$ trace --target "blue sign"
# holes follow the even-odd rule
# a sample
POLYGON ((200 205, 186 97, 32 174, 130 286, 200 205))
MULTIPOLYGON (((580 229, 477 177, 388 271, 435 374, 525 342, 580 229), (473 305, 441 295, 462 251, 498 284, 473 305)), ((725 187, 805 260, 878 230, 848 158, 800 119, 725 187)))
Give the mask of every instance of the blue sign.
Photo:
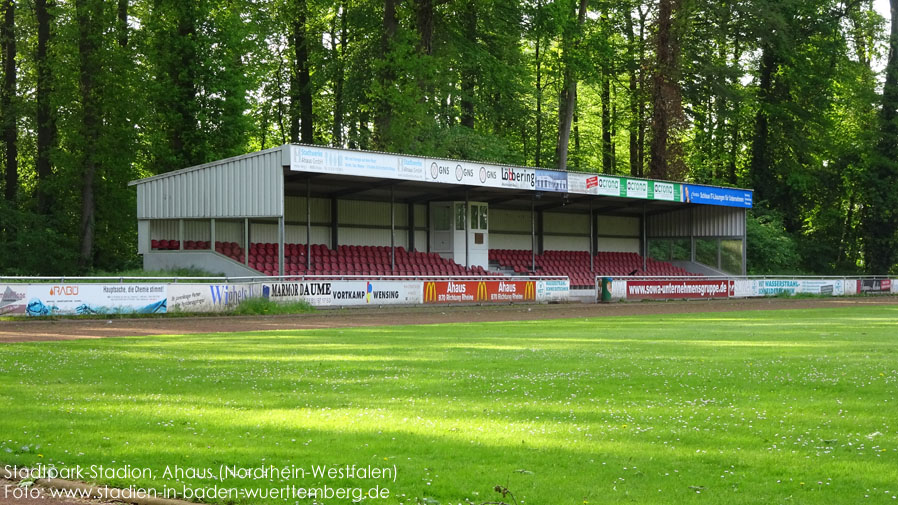
POLYGON ((564 193, 568 192, 568 181, 566 172, 537 169, 536 172, 535 190, 540 191, 560 192, 564 193))
POLYGON ((681 185, 681 201, 688 203, 705 204, 734 207, 748 208, 752 208, 752 191, 740 189, 735 189, 690 185, 681 185))

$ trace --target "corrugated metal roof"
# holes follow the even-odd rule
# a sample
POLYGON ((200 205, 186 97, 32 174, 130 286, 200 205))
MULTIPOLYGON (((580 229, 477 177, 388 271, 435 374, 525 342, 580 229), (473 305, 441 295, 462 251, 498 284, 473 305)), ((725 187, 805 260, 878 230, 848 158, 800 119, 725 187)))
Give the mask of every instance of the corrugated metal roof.
POLYGON ((163 174, 129 183, 137 187, 137 219, 237 218, 248 217, 281 217, 284 211, 284 198, 283 146, 163 174))

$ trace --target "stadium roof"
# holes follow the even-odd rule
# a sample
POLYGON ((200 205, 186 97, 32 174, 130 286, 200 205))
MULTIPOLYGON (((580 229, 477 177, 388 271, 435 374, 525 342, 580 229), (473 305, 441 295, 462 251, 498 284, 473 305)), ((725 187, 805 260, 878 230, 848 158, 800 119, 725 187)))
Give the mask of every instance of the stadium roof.
POLYGON ((283 196, 311 196, 342 199, 387 200, 410 203, 456 200, 484 201, 497 208, 534 208, 544 210, 581 212, 589 208, 604 214, 634 215, 662 213, 690 204, 746 208, 752 207, 752 190, 580 172, 556 170, 489 163, 294 144, 282 146, 130 182, 138 187, 138 218, 283 215, 283 196), (179 205, 194 208, 185 213, 172 208, 170 212, 158 212, 145 206, 171 207, 177 199, 186 200, 179 205), (226 211, 203 211, 210 205, 235 207, 226 211))

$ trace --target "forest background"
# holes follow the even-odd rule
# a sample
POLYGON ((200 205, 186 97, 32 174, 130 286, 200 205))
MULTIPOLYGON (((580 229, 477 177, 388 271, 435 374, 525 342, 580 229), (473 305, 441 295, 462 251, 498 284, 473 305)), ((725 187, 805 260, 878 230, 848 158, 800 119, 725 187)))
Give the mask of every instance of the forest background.
POLYGON ((754 188, 756 202, 749 219, 749 273, 896 273, 898 233, 898 0, 692 0, 0 0, 0 172, 0 274, 68 274, 137 267, 135 193, 128 181, 252 151, 295 142, 754 188))

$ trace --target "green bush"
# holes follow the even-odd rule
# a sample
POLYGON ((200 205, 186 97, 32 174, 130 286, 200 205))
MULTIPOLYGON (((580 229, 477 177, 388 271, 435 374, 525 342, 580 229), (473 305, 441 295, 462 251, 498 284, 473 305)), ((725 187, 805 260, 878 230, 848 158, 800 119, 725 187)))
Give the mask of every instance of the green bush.
POLYGON ((747 225, 747 272, 752 275, 799 274, 801 261, 796 242, 793 236, 786 231, 781 216, 774 212, 759 213, 757 210, 748 214, 747 225))
POLYGON ((282 315, 309 313, 316 312, 314 308, 306 302, 302 301, 288 302, 274 302, 267 298, 250 298, 243 301, 235 307, 231 313, 235 315, 282 315))

